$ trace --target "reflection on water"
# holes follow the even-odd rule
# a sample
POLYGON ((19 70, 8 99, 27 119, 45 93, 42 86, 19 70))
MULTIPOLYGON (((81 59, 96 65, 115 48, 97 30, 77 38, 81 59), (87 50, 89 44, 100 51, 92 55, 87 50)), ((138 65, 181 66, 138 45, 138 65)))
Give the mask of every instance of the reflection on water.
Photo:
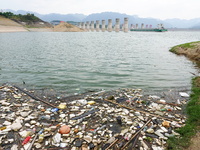
POLYGON ((200 32, 178 32, 154 33, 144 32, 114 33, 116 32, 108 33, 95 32, 81 33, 47 33, 31 32, 29 33, 0 33, 0 75, 1 83, 10 82, 19 84, 25 81, 27 85, 37 88, 52 88, 64 91, 73 92, 77 90, 99 89, 128 88, 139 88, 158 91, 160 90, 179 87, 189 87, 192 75, 190 72, 196 73, 196 71, 193 64, 184 57, 177 56, 169 52, 170 47, 178 44, 200 40, 200 32))

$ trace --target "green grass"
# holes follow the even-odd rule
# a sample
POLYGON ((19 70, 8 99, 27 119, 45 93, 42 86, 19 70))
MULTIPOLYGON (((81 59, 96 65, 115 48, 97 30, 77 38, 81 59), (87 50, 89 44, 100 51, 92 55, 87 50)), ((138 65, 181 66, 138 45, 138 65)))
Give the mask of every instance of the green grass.
POLYGON ((176 53, 176 50, 179 48, 187 49, 188 48, 195 48, 195 44, 194 46, 195 43, 199 43, 200 41, 195 41, 197 42, 192 42, 178 45, 171 48, 170 51, 171 52, 176 53))
MULTIPOLYGON (((199 76, 192 79, 192 93, 190 96, 190 100, 187 105, 186 108, 187 120, 185 126, 181 128, 176 131, 177 132, 180 134, 180 137, 175 137, 169 138, 168 142, 168 149, 176 150, 180 150, 189 147, 191 140, 192 136, 194 136, 200 127, 200 76, 199 76)), ((178 45, 171 48, 170 51, 176 54, 179 54, 178 50, 181 48, 186 50, 186 49, 190 48, 195 50, 196 46, 195 43, 200 43, 200 41, 196 41, 198 42, 192 42, 178 45)), ((197 65, 200 63, 198 59, 197 61, 195 61, 197 65)), ((185 55, 189 58, 192 57, 189 55, 185 55)))
POLYGON ((200 77, 195 77, 192 81, 192 93, 190 96, 190 100, 187 105, 186 108, 187 113, 188 117, 185 126, 177 130, 177 132, 181 135, 178 139, 178 137, 173 137, 168 140, 168 149, 176 150, 180 150, 184 148, 187 148, 190 144, 190 140, 192 136, 194 136, 197 130, 197 126, 198 128, 200 125, 200 81, 200 77))

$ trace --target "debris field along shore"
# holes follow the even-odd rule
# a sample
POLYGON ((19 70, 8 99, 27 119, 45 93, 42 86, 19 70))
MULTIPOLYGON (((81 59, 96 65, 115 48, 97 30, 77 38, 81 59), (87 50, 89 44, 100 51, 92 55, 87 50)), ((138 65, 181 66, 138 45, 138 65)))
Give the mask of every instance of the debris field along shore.
POLYGON ((87 150, 91 149, 98 150, 106 150, 137 149, 144 150, 148 149, 159 150, 166 149, 167 145, 166 142, 169 137, 176 136, 180 136, 175 130, 185 125, 186 117, 183 112, 184 107, 189 99, 188 93, 184 92, 179 92, 175 101, 171 102, 166 101, 164 98, 156 95, 142 95, 142 89, 119 89, 111 91, 105 91, 93 92, 86 94, 63 98, 59 97, 51 97, 51 100, 42 95, 36 95, 34 91, 29 91, 16 86, 4 84, 0 87, 0 104, 1 108, 0 113, 0 148, 6 150, 13 150, 56 149, 76 150, 77 149, 87 150))

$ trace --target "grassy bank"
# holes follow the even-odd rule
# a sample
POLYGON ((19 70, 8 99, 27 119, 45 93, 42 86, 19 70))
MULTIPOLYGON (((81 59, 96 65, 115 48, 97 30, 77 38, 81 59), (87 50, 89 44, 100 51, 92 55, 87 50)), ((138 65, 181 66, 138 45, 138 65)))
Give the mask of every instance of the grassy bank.
MULTIPOLYGON (((192 79, 192 93, 190 96, 190 100, 187 105, 186 108, 187 117, 186 125, 178 130, 177 131, 181 136, 178 138, 173 137, 168 140, 168 149, 186 149, 190 146, 193 141, 191 140, 194 135, 196 135, 196 134, 200 128, 200 76, 199 76, 192 79)), ((200 64, 200 42, 191 42, 193 43, 188 43, 179 45, 172 48, 170 51, 179 55, 184 55, 190 59, 198 64, 200 64)), ((199 140, 197 139, 192 139, 195 140, 199 140)))
POLYGON ((192 42, 179 45, 175 46, 170 49, 170 51, 178 55, 183 55, 190 59, 190 60, 196 62, 199 66, 200 64, 200 41, 196 41, 198 42, 192 42))

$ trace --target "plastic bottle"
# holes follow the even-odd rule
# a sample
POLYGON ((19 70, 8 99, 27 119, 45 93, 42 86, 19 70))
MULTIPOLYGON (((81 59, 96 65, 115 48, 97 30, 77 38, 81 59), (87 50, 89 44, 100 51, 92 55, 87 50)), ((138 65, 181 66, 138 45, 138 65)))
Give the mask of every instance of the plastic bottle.
POLYGON ((29 137, 26 137, 22 143, 22 145, 24 145, 28 143, 30 141, 31 137, 32 136, 27 136, 29 137))
POLYGON ((38 140, 39 143, 42 143, 44 139, 44 134, 40 134, 38 140))
POLYGON ((167 109, 166 108, 162 108, 162 109, 159 110, 161 111, 166 111, 167 109))
POLYGON ((58 108, 54 108, 50 110, 53 112, 56 112, 60 110, 58 108))
POLYGON ((51 116, 47 115, 43 115, 42 117, 41 115, 39 119, 42 120, 50 120, 51 118, 51 116))
POLYGON ((173 111, 173 108, 171 107, 167 107, 167 111, 173 111))
POLYGON ((181 104, 179 99, 177 99, 177 104, 181 104))
POLYGON ((2 127, 0 127, 0 129, 1 131, 6 129, 8 127, 4 126, 2 127))

